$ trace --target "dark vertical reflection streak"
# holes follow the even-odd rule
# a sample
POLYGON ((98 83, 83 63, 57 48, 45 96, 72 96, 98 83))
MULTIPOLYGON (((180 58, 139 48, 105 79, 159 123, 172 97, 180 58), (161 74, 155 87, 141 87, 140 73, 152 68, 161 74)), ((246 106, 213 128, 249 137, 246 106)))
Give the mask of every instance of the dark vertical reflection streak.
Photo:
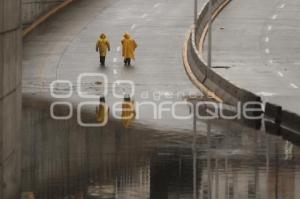
POLYGON ((189 132, 157 132, 152 130, 142 129, 137 130, 133 129, 124 130, 121 125, 113 124, 105 128, 88 129, 79 127, 75 120, 71 121, 60 122, 49 119, 47 112, 34 111, 25 109, 23 114, 25 118, 23 144, 23 191, 34 192, 37 199, 88 199, 92 198, 144 199, 189 199, 194 197, 203 199, 210 198, 254 198, 263 197, 292 199, 300 191, 293 188, 298 186, 299 176, 295 174, 299 173, 300 151, 297 146, 293 148, 293 159, 285 160, 284 155, 285 143, 276 137, 270 136, 231 124, 224 127, 217 123, 207 124, 197 121, 197 133, 189 132), (288 175, 290 179, 283 179, 288 175), (93 198, 93 194, 98 195, 93 198))

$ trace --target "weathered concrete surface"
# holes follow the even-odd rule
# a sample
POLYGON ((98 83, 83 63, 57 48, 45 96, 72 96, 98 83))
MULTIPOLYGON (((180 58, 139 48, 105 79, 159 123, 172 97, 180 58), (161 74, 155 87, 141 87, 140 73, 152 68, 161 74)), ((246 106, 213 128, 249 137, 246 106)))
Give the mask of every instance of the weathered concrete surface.
POLYGON ((300 88, 299 53, 300 31, 299 27, 300 21, 299 13, 300 3, 295 0, 288 1, 278 0, 267 0, 263 1, 257 0, 251 1, 243 0, 239 1, 233 0, 222 12, 217 18, 213 27, 213 66, 229 66, 229 69, 219 68, 215 68, 216 73, 217 72, 234 84, 259 95, 266 101, 282 105, 284 109, 300 114, 300 88))
POLYGON ((22 23, 25 27, 29 25, 33 22, 40 16, 55 6, 56 6, 63 2, 65 0, 38 0, 40 1, 32 0, 22 0, 22 23))
POLYGON ((21 151, 20 142, 21 137, 20 134, 21 104, 21 31, 20 12, 21 4, 20 0, 1 0, 0 3, 0 77, 0 185, 0 199, 15 199, 19 198, 20 184, 20 149, 21 151))

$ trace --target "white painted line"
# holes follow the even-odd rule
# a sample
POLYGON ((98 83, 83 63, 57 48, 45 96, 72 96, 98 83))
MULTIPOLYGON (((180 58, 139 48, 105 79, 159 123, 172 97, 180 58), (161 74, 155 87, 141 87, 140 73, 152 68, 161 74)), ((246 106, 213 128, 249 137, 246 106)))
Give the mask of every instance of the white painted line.
POLYGON ((146 13, 142 15, 141 18, 146 18, 148 15, 146 13))
POLYGON ((119 45, 117 48, 117 52, 118 52, 122 49, 121 48, 119 45))
POLYGON ((160 3, 158 3, 154 5, 153 8, 158 8, 160 5, 160 3))
POLYGON ((170 92, 166 92, 163 94, 167 97, 173 96, 172 95, 172 93, 170 92))
POLYGON ((273 20, 277 19, 277 15, 275 13, 272 17, 273 20))
POLYGON ((267 49, 265 49, 265 53, 268 54, 270 53, 270 51, 267 47, 267 49))
POLYGON ((136 26, 136 24, 134 24, 131 26, 131 30, 133 30, 136 26))
POLYGON ((274 96, 275 94, 276 93, 271 93, 262 91, 262 92, 255 93, 258 94, 256 95, 268 97, 269 96, 274 96))
POLYGON ((279 71, 277 72, 280 77, 283 77, 284 76, 282 72, 279 71))
POLYGON ((266 37, 265 40, 265 42, 269 42, 270 38, 269 40, 269 37, 266 37))
POLYGON ((115 68, 113 71, 114 75, 118 74, 117 73, 117 70, 115 68))
POLYGON ((292 83, 290 84, 293 88, 297 89, 298 87, 298 86, 292 83))
POLYGON ((118 59, 117 58, 113 58, 113 62, 116 63, 118 59))
POLYGON ((271 31, 272 30, 272 26, 270 25, 268 25, 268 31, 271 31))
POLYGON ((285 7, 285 4, 281 4, 279 8, 281 9, 285 7))

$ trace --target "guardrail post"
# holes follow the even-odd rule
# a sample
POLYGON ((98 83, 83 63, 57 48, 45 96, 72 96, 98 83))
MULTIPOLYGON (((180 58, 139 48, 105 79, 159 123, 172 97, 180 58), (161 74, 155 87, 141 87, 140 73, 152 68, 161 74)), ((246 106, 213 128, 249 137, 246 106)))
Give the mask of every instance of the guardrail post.
POLYGON ((194 0, 194 22, 195 28, 197 23, 198 9, 198 0, 194 0))
POLYGON ((208 27, 208 58, 207 60, 208 68, 211 68, 212 64, 212 0, 209 0, 209 8, 208 13, 209 11, 208 27))

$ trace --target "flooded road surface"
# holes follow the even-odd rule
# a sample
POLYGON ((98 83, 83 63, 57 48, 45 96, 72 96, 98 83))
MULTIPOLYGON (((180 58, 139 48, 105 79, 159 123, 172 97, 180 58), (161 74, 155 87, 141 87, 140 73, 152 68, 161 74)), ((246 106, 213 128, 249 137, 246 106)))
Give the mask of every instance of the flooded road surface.
POLYGON ((210 123, 210 128, 206 128, 207 124, 199 122, 204 127, 197 130, 196 136, 189 132, 162 132, 144 129, 123 129, 119 124, 112 124, 104 128, 81 128, 73 121, 56 121, 49 119, 48 112, 26 109, 23 113, 23 183, 22 188, 24 192, 33 192, 36 198, 43 199, 143 199, 187 199, 194 198, 233 199, 254 198, 295 199, 300 198, 300 170, 299 165, 300 159, 299 148, 284 141, 279 138, 232 123, 222 124, 222 121, 210 123))

